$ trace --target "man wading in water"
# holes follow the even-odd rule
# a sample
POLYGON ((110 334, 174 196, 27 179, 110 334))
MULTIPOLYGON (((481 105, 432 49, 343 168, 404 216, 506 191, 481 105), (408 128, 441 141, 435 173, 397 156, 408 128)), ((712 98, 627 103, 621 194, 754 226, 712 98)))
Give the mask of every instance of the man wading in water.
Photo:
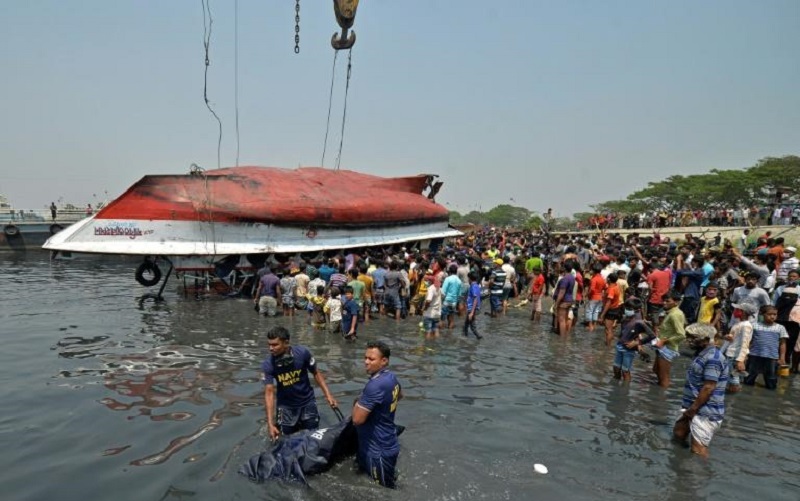
POLYGON ((724 398, 729 375, 729 367, 726 358, 714 344, 710 336, 714 329, 710 329, 701 334, 689 335, 689 343, 696 350, 697 354, 687 371, 682 403, 682 414, 675 424, 673 434, 676 440, 684 444, 690 435, 692 452, 704 457, 708 457, 708 447, 715 433, 721 425, 725 412, 724 398))
POLYGON ((307 374, 311 373, 322 391, 329 405, 334 409, 339 405, 328 389, 324 376, 318 369, 314 358, 306 346, 290 346, 290 335, 287 329, 275 326, 267 335, 270 354, 262 363, 265 391, 264 395, 269 436, 274 440, 281 434, 287 435, 303 429, 317 429, 319 424, 319 416, 313 391, 307 374), (277 425, 276 422, 276 403, 277 405, 277 425))
POLYGON ((667 313, 658 333, 658 338, 654 341, 657 352, 653 370, 657 377, 657 384, 663 388, 669 388, 672 360, 679 355, 678 351, 680 342, 685 338, 685 316, 678 306, 681 299, 681 294, 673 290, 664 297, 663 304, 664 308, 667 313))

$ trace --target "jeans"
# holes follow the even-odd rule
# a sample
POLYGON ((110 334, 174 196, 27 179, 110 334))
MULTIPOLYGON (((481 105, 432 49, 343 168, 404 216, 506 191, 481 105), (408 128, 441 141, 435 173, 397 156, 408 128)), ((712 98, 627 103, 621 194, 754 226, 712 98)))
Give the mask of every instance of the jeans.
POLYGON ((490 297, 491 312, 494 313, 498 312, 502 310, 502 294, 491 294, 490 297))
POLYGON ((423 325, 426 332, 432 332, 438 330, 439 318, 423 317, 423 325))
POLYGON ((602 311, 603 301, 601 300, 591 300, 587 302, 586 313, 586 320, 590 322, 597 322, 602 311))
POLYGON ((772 390, 776 388, 778 379, 777 374, 777 369, 778 361, 774 359, 750 355, 748 358, 747 369, 749 374, 744 381, 745 385, 753 386, 759 374, 763 373, 766 388, 772 390))
POLYGON ((624 372, 630 372, 637 350, 629 350, 623 344, 618 343, 616 346, 615 355, 613 366, 620 369, 624 372))

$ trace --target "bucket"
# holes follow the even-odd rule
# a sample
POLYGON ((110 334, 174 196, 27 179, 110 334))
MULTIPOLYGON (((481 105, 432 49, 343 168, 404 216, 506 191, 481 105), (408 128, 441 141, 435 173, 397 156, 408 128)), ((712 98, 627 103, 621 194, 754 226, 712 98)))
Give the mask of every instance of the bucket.
POLYGON ((790 366, 788 365, 780 365, 778 369, 778 375, 784 377, 788 377, 790 374, 790 366))

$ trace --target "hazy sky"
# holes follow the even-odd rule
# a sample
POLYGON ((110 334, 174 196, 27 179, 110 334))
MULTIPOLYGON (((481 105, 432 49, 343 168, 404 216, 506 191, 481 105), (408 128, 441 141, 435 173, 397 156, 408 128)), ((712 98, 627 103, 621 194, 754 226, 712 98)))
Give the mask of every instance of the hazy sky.
MULTIPOLYGON (((586 209, 589 204, 621 198, 653 181, 672 175, 751 166, 761 157, 800 153, 800 0, 736 1, 594 1, 362 0, 358 9, 342 168, 389 176, 431 172, 446 181, 438 200, 461 212, 511 202, 540 212, 551 206, 561 216, 586 209)), ((203 103, 203 18, 200 0, 4 1, 0 7, 0 190, 18 208, 39 208, 56 199, 80 204, 118 195, 145 174, 186 173, 191 163, 217 168, 217 125, 203 103)), ((294 55, 294 2, 287 0, 239 0, 239 66, 240 164, 291 167, 321 164, 333 54, 328 40, 337 27, 330 0, 301 0, 301 53, 294 55)), ((213 23, 208 94, 223 123, 222 167, 236 164, 234 88, 234 0, 211 0, 213 23)), ((339 139, 347 53, 340 53, 326 165, 333 166, 339 139)))

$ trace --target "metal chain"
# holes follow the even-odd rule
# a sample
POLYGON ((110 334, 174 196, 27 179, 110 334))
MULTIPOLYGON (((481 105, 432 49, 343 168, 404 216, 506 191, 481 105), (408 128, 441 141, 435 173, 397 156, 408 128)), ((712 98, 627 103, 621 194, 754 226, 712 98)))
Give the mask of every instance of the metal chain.
POLYGON ((295 22, 295 44, 294 51, 297 55, 300 51, 299 43, 300 39, 299 33, 300 31, 300 0, 296 0, 295 13, 296 11, 295 22))

